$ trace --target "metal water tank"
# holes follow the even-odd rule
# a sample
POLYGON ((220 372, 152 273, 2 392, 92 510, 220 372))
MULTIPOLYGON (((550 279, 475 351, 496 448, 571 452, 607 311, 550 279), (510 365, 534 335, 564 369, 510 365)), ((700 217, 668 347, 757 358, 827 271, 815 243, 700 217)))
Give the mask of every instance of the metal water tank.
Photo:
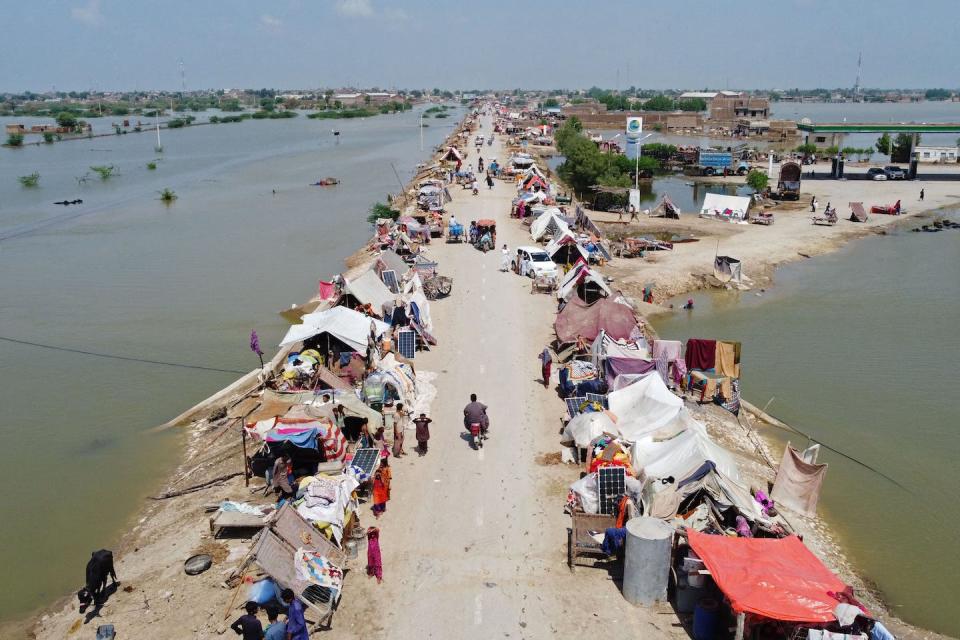
POLYGON ((664 521, 656 518, 642 516, 629 520, 626 525, 625 561, 623 579, 623 595, 630 604, 648 606, 666 600, 674 529, 664 521))

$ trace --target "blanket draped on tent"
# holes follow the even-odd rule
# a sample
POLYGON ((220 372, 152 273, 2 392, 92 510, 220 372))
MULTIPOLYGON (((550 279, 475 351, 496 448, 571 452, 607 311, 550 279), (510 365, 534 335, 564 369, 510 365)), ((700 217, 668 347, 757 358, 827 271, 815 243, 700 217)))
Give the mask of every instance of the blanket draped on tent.
POLYGON ((820 491, 828 464, 811 464, 804 461, 796 450, 788 446, 785 450, 776 478, 771 495, 776 502, 802 515, 809 517, 815 517, 820 491))
POLYGON ((573 298, 556 317, 555 328, 558 339, 563 343, 575 342, 579 337, 593 341, 602 330, 615 340, 628 339, 638 324, 631 308, 607 298, 602 298, 591 304, 586 303, 577 298, 573 298))

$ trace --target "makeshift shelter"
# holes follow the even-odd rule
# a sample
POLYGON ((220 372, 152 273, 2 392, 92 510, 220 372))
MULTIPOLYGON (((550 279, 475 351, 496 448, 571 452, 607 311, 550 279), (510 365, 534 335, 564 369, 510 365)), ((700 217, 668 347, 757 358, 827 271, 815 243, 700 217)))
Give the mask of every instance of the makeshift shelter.
POLYGON ((798 623, 819 624, 836 621, 834 610, 839 601, 827 594, 842 592, 847 586, 838 578, 795 536, 780 538, 746 538, 704 534, 688 529, 688 540, 691 548, 705 564, 714 582, 728 600, 733 611, 738 614, 752 614, 773 620, 798 623))
POLYGON ((868 215, 864 207, 862 202, 850 202, 849 204, 851 211, 850 221, 855 222, 867 222, 868 218, 868 215))
POLYGON ((729 256, 718 256, 715 257, 714 266, 714 276, 722 282, 733 282, 740 283, 742 278, 742 264, 740 260, 729 256))
POLYGON ((661 201, 651 212, 651 217, 657 217, 671 219, 680 219, 680 210, 667 195, 663 195, 661 201))
POLYGON ((404 261, 402 257, 392 250, 387 250, 382 252, 378 258, 377 269, 380 274, 385 270, 393 270, 399 279, 410 269, 410 265, 404 261))
POLYGON ((564 230, 553 240, 548 245, 545 250, 554 262, 561 265, 568 265, 576 263, 578 260, 589 261, 589 254, 578 242, 576 237, 568 230, 564 230))
POLYGON ((352 280, 344 279, 341 296, 339 304, 347 306, 352 309, 364 305, 369 305, 375 314, 382 315, 384 304, 392 303, 394 295, 372 268, 352 280))
POLYGON ((609 298, 602 298, 590 304, 574 297, 557 316, 555 323, 555 330, 560 343, 572 343, 581 337, 592 342, 602 332, 614 340, 628 339, 637 327, 635 315, 629 306, 615 302, 609 298))
POLYGON ((613 292, 604 281, 601 274, 590 269, 586 262, 577 262, 565 275, 557 290, 557 298, 561 300, 570 300, 575 293, 583 301, 590 303, 602 298, 612 296, 613 292))
POLYGON ((459 163, 462 163, 463 157, 460 151, 455 147, 449 146, 446 151, 442 159, 459 163))
POLYGON ((602 329, 591 345, 591 361, 598 370, 602 370, 604 361, 610 358, 616 358, 628 360, 638 360, 646 362, 649 356, 645 341, 633 341, 626 339, 615 340, 602 329))
POLYGON ((747 217, 750 201, 749 197, 734 196, 712 193, 707 193, 700 212, 700 217, 724 220, 735 222, 743 222, 747 217))
POLYGON ((545 210, 532 222, 530 226, 531 238, 535 241, 539 241, 543 238, 547 237, 551 238, 555 237, 559 234, 569 231, 569 226, 563 218, 559 208, 552 207, 545 210))
POLYGON ((591 412, 581 413, 574 417, 565 425, 561 438, 561 442, 572 442, 579 448, 585 448, 589 446, 592 440, 604 434, 616 435, 617 431, 615 423, 606 412, 591 412))
POLYGON ((390 327, 385 323, 343 306, 337 306, 323 311, 307 314, 302 319, 304 323, 291 326, 286 335, 280 343, 281 347, 300 342, 321 334, 326 333, 340 341, 355 351, 360 352, 365 351, 367 346, 367 339, 372 327, 377 337, 388 331, 390 327))
POLYGON ((692 421, 684 408, 683 400, 670 392, 660 376, 649 375, 626 387, 608 394, 607 398, 609 409, 617 418, 617 428, 620 436, 634 443, 657 432, 676 433, 686 428, 692 421))

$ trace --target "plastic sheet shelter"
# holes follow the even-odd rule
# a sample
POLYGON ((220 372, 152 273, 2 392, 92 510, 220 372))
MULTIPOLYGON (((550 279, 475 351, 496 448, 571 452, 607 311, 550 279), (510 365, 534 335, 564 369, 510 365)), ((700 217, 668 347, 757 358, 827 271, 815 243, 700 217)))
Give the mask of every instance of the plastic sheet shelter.
POLYGON ((375 313, 381 314, 384 303, 392 303, 394 295, 379 277, 375 271, 371 269, 354 279, 347 281, 343 288, 344 296, 350 296, 358 303, 371 305, 375 313))
POLYGON ((678 419, 684 409, 683 400, 671 393, 659 375, 649 375, 622 389, 608 394, 608 408, 617 418, 617 428, 621 436, 632 442, 636 442, 661 430, 672 429, 679 431, 685 427, 684 423, 678 419))
POLYGON ((714 276, 722 282, 734 282, 739 283, 742 279, 742 263, 739 259, 728 256, 716 256, 714 262, 714 276))
POLYGON ((628 338, 637 326, 636 319, 631 308, 607 298, 588 304, 576 298, 571 300, 557 316, 555 323, 555 330, 560 343, 574 343, 580 336, 592 342, 602 331, 615 340, 628 338))
POLYGON ((556 208, 549 208, 533 221, 530 226, 531 232, 531 237, 534 241, 538 241, 545 237, 553 237, 559 232, 569 231, 569 227, 565 220, 563 220, 560 210, 556 208))
POLYGON ((365 351, 367 344, 367 338, 372 322, 378 337, 389 330, 389 326, 381 321, 371 318, 351 309, 341 306, 303 316, 303 323, 290 327, 280 346, 294 344, 323 333, 328 333, 358 352, 365 351))
POLYGON ((602 276, 588 267, 585 262, 578 262, 567 273, 560 285, 557 292, 557 299, 568 300, 575 294, 583 301, 592 302, 600 298, 611 296, 613 292, 603 280, 602 276))
POLYGON ((844 590, 845 584, 838 578, 795 536, 780 538, 740 538, 704 534, 688 529, 688 539, 691 547, 704 562, 714 581, 729 601, 734 612, 754 614, 775 620, 800 623, 827 623, 835 620, 834 609, 839 602, 827 594, 844 590))
POLYGON ((547 253, 555 263, 563 265, 576 263, 578 260, 586 262, 589 258, 587 251, 579 244, 575 236, 568 229, 560 233, 556 238, 552 240, 545 249, 547 253))
POLYGON ((742 221, 746 219, 750 202, 750 197, 732 196, 713 193, 707 193, 702 207, 700 213, 701 217, 709 217, 734 221, 742 221))

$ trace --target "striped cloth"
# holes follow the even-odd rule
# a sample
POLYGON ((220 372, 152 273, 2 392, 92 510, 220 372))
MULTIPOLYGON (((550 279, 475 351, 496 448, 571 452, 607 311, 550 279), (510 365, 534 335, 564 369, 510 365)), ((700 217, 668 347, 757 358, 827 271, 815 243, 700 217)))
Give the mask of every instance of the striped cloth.
POLYGON ((327 462, 339 461, 343 461, 346 456, 347 441, 340 428, 336 424, 328 423, 322 425, 320 429, 320 433, 326 460, 327 462))

